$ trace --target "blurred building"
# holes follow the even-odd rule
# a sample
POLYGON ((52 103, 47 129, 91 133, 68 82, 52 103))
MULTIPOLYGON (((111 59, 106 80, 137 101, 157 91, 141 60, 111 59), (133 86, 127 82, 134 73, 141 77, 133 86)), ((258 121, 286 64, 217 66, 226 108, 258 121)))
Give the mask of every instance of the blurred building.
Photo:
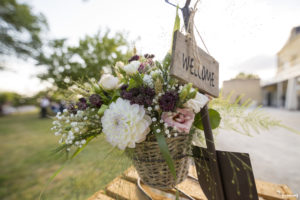
POLYGON ((263 99, 263 105, 270 106, 283 107, 287 109, 293 110, 300 109, 300 26, 299 26, 292 29, 290 36, 288 40, 281 50, 277 53, 277 71, 276 75, 272 80, 268 81, 262 85, 263 99))
POLYGON ((226 81, 223 82, 222 96, 227 97, 231 94, 230 101, 232 103, 236 101, 236 100, 240 98, 239 103, 242 104, 249 99, 256 105, 261 105, 262 101, 261 88, 260 83, 260 79, 258 78, 238 78, 237 76, 237 78, 226 81))

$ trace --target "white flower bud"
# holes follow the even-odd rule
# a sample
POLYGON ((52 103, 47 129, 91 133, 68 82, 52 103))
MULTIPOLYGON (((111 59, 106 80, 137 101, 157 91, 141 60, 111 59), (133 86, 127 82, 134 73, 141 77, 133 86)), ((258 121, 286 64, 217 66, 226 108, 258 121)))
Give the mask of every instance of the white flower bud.
POLYGON ((117 88, 119 83, 119 79, 110 74, 103 74, 99 82, 100 86, 105 90, 112 90, 117 88))
POLYGON ((140 65, 140 62, 138 61, 132 61, 127 65, 125 65, 123 69, 127 74, 132 75, 136 73, 137 73, 138 69, 140 65))

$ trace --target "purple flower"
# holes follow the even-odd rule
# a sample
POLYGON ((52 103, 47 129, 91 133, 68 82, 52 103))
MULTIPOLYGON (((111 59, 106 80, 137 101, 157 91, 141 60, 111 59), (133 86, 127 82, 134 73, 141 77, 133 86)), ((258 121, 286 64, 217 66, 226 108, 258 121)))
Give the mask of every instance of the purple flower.
POLYGON ((131 61, 135 61, 139 60, 140 57, 137 55, 135 55, 131 57, 128 61, 130 64, 131 61))
POLYGON ((138 69, 139 73, 144 73, 145 71, 145 64, 141 63, 138 69))
POLYGON ((146 54, 143 56, 147 59, 150 59, 148 58, 152 59, 156 56, 153 54, 146 54))
POLYGON ((76 104, 79 110, 84 110, 88 107, 87 102, 85 98, 81 98, 78 100, 80 101, 76 103, 78 104, 76 104))
POLYGON ((169 91, 167 92, 163 95, 161 96, 159 100, 159 104, 161 109, 166 112, 173 111, 174 111, 176 105, 179 99, 179 96, 177 92, 175 91, 169 91))
POLYGON ((70 103, 67 107, 68 112, 74 114, 78 113, 77 112, 77 111, 74 104, 70 103))
POLYGON ((89 101, 93 107, 100 108, 103 102, 102 103, 101 97, 97 94, 93 94, 89 97, 89 101))

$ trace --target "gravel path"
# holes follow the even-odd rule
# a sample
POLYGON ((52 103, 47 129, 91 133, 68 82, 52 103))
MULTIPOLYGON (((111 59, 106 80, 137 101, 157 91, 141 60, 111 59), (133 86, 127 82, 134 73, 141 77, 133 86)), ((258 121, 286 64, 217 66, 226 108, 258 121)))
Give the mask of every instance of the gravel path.
MULTIPOLYGON (((250 154, 252 164, 254 172, 255 178, 281 184, 286 184, 291 188, 294 193, 298 193, 300 196, 300 135, 290 132, 282 128, 278 128, 276 127, 269 131, 265 131, 258 134, 253 133, 253 137, 250 137, 230 132, 221 132, 216 138, 218 149, 231 151, 246 152, 250 154)), ((290 111, 279 109, 263 108, 263 110, 269 113, 276 118, 282 120, 283 124, 300 131, 300 111, 290 111)))

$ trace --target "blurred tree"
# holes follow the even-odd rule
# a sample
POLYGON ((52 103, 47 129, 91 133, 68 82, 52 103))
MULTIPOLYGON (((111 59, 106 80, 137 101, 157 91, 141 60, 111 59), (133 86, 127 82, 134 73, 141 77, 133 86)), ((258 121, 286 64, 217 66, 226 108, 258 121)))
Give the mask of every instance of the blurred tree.
POLYGON ((59 88, 66 88, 74 83, 71 81, 86 81, 90 78, 100 79, 102 67, 110 67, 114 65, 116 61, 125 60, 129 58, 128 43, 121 33, 117 33, 113 36, 110 36, 110 31, 108 30, 102 34, 99 33, 93 36, 87 36, 79 41, 79 44, 74 46, 68 46, 65 39, 55 40, 51 41, 48 48, 36 58, 38 61, 37 66, 46 66, 46 72, 39 75, 40 79, 49 81, 59 88))
POLYGON ((247 74, 243 72, 241 72, 237 75, 236 75, 235 79, 259 79, 259 76, 255 74, 247 74))
POLYGON ((29 5, 22 3, 18 3, 17 0, 1 0, 0 3, 0 56, 9 55, 18 56, 16 57, 25 58, 37 56, 38 52, 42 45, 41 36, 42 31, 49 29, 45 18, 42 14, 34 14, 31 7, 29 5))

